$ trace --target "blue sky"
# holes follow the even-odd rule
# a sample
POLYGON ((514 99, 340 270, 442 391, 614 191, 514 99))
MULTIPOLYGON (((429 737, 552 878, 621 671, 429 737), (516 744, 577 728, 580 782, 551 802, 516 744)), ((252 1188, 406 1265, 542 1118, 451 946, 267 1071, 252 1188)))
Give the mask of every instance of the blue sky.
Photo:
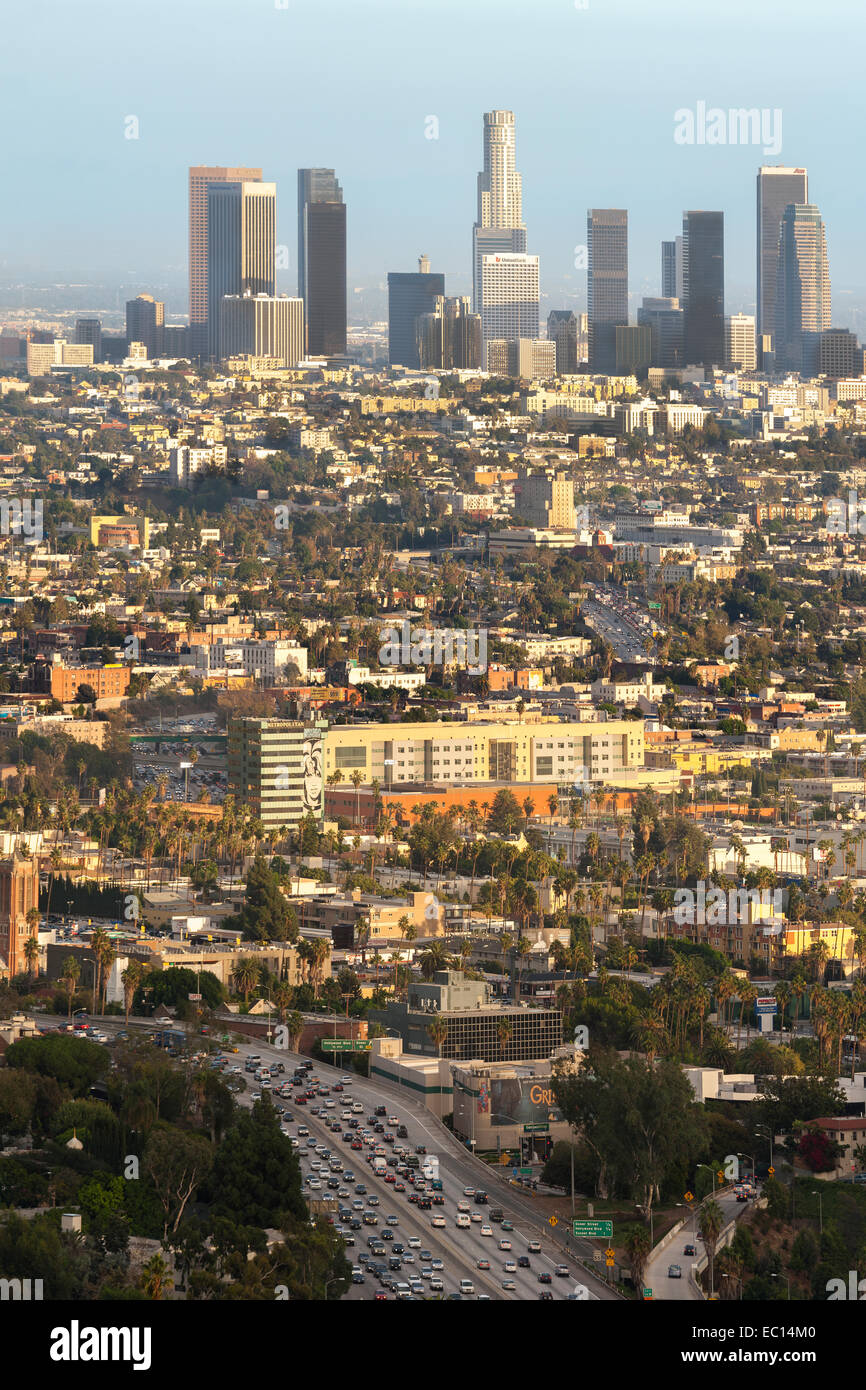
POLYGON ((761 161, 808 166, 811 195, 827 221, 835 324, 866 300, 866 276, 861 273, 861 134, 866 99, 859 65, 866 18, 847 0, 760 0, 588 0, 584 10, 564 0, 287 0, 194 0, 4 0, 0 71, 3 185, 10 192, 0 240, 0 275, 183 281, 187 249, 186 169, 193 163, 260 165, 278 189, 278 240, 289 247, 290 269, 280 288, 295 290, 295 172, 302 164, 335 167, 349 208, 350 285, 374 285, 391 269, 412 269, 423 250, 454 293, 467 291, 483 111, 500 106, 515 110, 529 249, 541 256, 542 289, 559 298, 584 293, 585 273, 574 269, 574 247, 584 242, 587 206, 629 208, 631 301, 659 289, 659 241, 679 232, 684 207, 725 210, 728 309, 749 308, 754 298, 755 172, 761 161), (753 147, 676 145, 673 112, 700 102, 719 107, 782 108, 784 146, 773 161, 753 147), (124 139, 124 120, 138 117, 139 140, 124 139), (439 119, 439 139, 425 139, 425 120, 439 119))

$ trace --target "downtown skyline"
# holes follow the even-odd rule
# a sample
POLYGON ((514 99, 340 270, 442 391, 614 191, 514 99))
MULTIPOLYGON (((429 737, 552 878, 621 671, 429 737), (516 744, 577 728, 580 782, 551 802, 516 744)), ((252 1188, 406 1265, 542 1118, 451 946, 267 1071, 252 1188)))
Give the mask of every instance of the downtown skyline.
MULTIPOLYGON (((198 61, 176 88, 177 52, 155 48, 156 34, 132 14, 87 35, 100 58, 100 83, 83 106, 78 96, 78 138, 59 160, 56 132, 64 91, 71 91, 79 39, 69 11, 55 11, 62 34, 49 60, 50 91, 3 162, 21 194, 15 226, 0 240, 0 278, 63 281, 99 276, 110 283, 182 284, 186 274, 185 186, 190 165, 252 163, 277 185, 277 243, 290 248, 289 265, 277 275, 280 292, 296 293, 295 181, 298 167, 336 167, 348 207, 349 309, 354 287, 384 285, 387 271, 411 266, 422 251, 446 274, 452 293, 472 292, 465 228, 476 202, 479 113, 503 107, 516 112, 524 220, 533 253, 540 256, 542 303, 584 303, 585 275, 574 267, 574 247, 583 243, 587 207, 624 207, 630 212, 630 315, 645 295, 661 293, 657 248, 691 207, 725 212, 726 307, 755 312, 754 178, 760 164, 807 166, 826 223, 832 280, 844 295, 838 312, 862 302, 856 221, 842 169, 854 156, 853 138, 832 119, 831 82, 820 70, 821 38, 812 43, 804 5, 752 17, 752 44, 744 49, 719 32, 706 58, 674 6, 597 5, 583 12, 557 3, 538 6, 521 31, 521 46, 508 40, 522 6, 481 4, 454 29, 444 0, 420 35, 416 19, 385 3, 364 7, 364 25, 348 4, 247 12, 242 26, 234 5, 212 5, 238 42, 220 46, 216 72, 223 80, 226 99, 215 103, 206 64, 212 39, 200 5, 185 6, 176 18, 178 44, 196 38, 198 61), (782 110, 783 137, 780 154, 766 157, 761 146, 680 146, 674 141, 674 112, 702 102, 710 106, 782 110), (330 36, 327 100, 297 57, 330 36), (107 179, 115 193, 101 208, 98 251, 84 214, 107 179), (614 92, 595 70, 613 42, 617 45, 619 79, 614 92), (568 103, 554 77, 560 63, 573 63, 575 93, 568 103), (762 34, 773 33, 777 61, 770 71, 758 62, 762 34), (128 41, 143 45, 133 77, 124 63, 128 41), (293 53, 292 83, 268 87, 293 53), (470 63, 482 27, 488 61, 470 63), (362 28, 377 39, 360 53, 353 47, 362 28), (124 120, 135 115, 139 139, 124 139, 124 120), (798 85, 808 74, 812 99, 807 108, 798 85), (727 77, 718 50, 738 61, 727 77), (249 69, 254 54, 258 69, 253 91, 249 69), (495 13, 503 24, 483 26, 495 13)), ((31 25, 21 8, 13 24, 11 56, 31 25)), ((5 87, 6 102, 15 100, 17 66, 5 87)), ((736 2, 724 8, 729 20, 746 9, 736 2)))

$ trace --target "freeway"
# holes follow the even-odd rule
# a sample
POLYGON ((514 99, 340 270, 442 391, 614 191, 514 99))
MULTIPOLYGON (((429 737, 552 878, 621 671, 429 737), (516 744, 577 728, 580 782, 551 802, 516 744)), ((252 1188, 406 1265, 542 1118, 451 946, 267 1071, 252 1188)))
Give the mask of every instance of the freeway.
MULTIPOLYGON (((651 1254, 644 1273, 644 1284, 653 1289, 653 1300, 678 1301, 702 1301, 700 1293, 696 1290, 690 1277, 690 1266, 705 1253, 697 1237, 697 1222, 700 1203, 696 1203, 692 1212, 682 1228, 664 1248, 651 1254), (679 1265, 683 1274, 678 1278, 669 1276, 668 1271, 672 1265, 679 1265), (686 1244, 694 1245, 696 1255, 685 1255, 686 1244)), ((733 1188, 715 1194, 723 1215, 722 1226, 748 1209, 746 1204, 738 1203, 733 1188)))
MULTIPOLYGON (((454 1292, 460 1279, 471 1279, 479 1296, 527 1301, 547 1291, 560 1300, 572 1295, 579 1283, 590 1300, 614 1297, 603 1283, 566 1256, 537 1224, 537 1215, 527 1220, 528 1201, 522 1200, 478 1159, 463 1150, 425 1108, 390 1085, 354 1075, 343 1096, 362 1104, 361 1128, 368 1128, 367 1117, 381 1104, 407 1128, 408 1138, 403 1141, 410 1153, 420 1144, 438 1157, 445 1204, 426 1213, 409 1204, 410 1184, 402 1194, 371 1171, 364 1159, 372 1150, 355 1151, 327 1126, 341 1111, 339 1092, 296 1108, 291 1099, 281 1102, 298 1117, 284 1126, 290 1134, 301 1124, 352 1171, 365 1187, 378 1196, 383 1217, 397 1215, 400 1230, 422 1237, 423 1247, 443 1261, 445 1293, 454 1292), (514 1229, 507 1232, 487 1220, 491 1208, 499 1206, 514 1229), (455 1221, 460 1201, 470 1206, 470 1229, 458 1229, 455 1221), (488 1206, 475 1206, 473 1193, 480 1188, 491 1195, 488 1206), (529 1259, 529 1267, 505 1271, 505 1262, 516 1264, 521 1255, 529 1259), (430 1222, 442 1214, 447 1226, 434 1228, 430 1222), (538 1241, 540 1251, 529 1254, 529 1241, 538 1241), (478 1260, 489 1261, 490 1271, 478 1269, 478 1260), (511 1241, 512 1250, 500 1250, 501 1240, 511 1241), (557 1266, 569 1268, 568 1277, 556 1273, 557 1266), (514 1284, 514 1289, 502 1289, 506 1279, 514 1284), (540 1282, 539 1275, 550 1276, 550 1284, 540 1282), (312 1105, 321 1110, 317 1117, 310 1113, 312 1105), (335 1102, 333 1110, 325 1107, 328 1100, 335 1102)), ((289 1075, 304 1058, 299 1054, 257 1043, 244 1044, 238 1057, 257 1051, 265 1063, 282 1061, 289 1075)), ((326 1064, 315 1063, 314 1073, 328 1090, 342 1073, 326 1064)), ((364 1251, 358 1243, 348 1254, 355 1257, 364 1251)), ((354 1237, 366 1239, 366 1227, 354 1237)), ((373 1136, 373 1146, 385 1136, 373 1136)), ((305 1143, 297 1151, 313 1148, 305 1143)))

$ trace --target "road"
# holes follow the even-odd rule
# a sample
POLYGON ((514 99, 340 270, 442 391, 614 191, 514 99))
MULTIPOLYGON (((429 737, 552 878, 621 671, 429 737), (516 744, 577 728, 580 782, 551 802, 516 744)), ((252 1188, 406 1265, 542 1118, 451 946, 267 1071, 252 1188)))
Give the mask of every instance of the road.
MULTIPOLYGON (((694 1208, 682 1229, 661 1252, 653 1255, 648 1262, 644 1275, 645 1286, 653 1289, 653 1300, 678 1301, 703 1301, 694 1286, 690 1277, 690 1267, 706 1253, 697 1236, 697 1227, 699 1203, 695 1203, 694 1208), (679 1265, 682 1270, 682 1278, 670 1278, 667 1271, 671 1265, 679 1265), (697 1253, 693 1256, 684 1255, 684 1246, 689 1243, 694 1244, 697 1253)), ((716 1200, 723 1213, 723 1226, 747 1209, 749 1204, 737 1203, 734 1191, 730 1189, 716 1194, 716 1200)))
MULTIPOLYGON (((421 1247, 443 1261, 442 1278, 446 1295, 456 1290, 460 1279, 471 1279, 477 1295, 497 1299, 537 1300, 541 1292, 550 1292, 555 1300, 564 1300, 582 1284, 590 1301, 614 1296, 603 1284, 566 1256, 543 1232, 527 1220, 523 1202, 473 1155, 464 1155, 427 1110, 391 1088, 354 1075, 343 1096, 333 1093, 301 1106, 274 1098, 294 1116, 283 1128, 293 1135, 301 1125, 356 1175, 356 1179, 379 1198, 379 1226, 354 1232, 356 1245, 347 1252, 355 1264, 365 1247, 368 1234, 379 1234, 388 1216, 396 1216, 395 1239, 403 1243, 396 1231, 421 1238, 421 1247), (374 1174, 365 1159, 372 1149, 355 1150, 327 1126, 342 1114, 344 1098, 361 1103, 363 1113, 351 1117, 360 1121, 360 1129, 370 1129, 366 1119, 381 1104, 407 1128, 409 1138, 395 1141, 412 1152, 419 1143, 438 1157, 445 1204, 424 1213, 408 1202, 413 1188, 407 1183, 403 1193, 374 1174), (481 1216, 467 1230, 456 1228, 457 1203, 467 1202, 471 1215, 481 1216), (491 1208, 499 1206, 514 1229, 507 1232, 488 1220, 491 1208), (465 1188, 487 1191, 491 1200, 488 1206, 476 1206, 465 1188), (529 1257, 530 1267, 505 1271, 505 1262, 517 1263, 519 1256, 529 1257), (529 1240, 539 1240, 541 1253, 528 1254, 529 1240), (441 1214, 447 1223, 444 1228, 434 1228, 430 1221, 441 1214), (569 1277, 557 1276, 555 1268, 567 1264, 569 1277), (489 1260, 490 1271, 478 1269, 478 1260, 489 1260), (550 1285, 539 1283, 542 1272, 551 1276, 550 1285), (500 1250, 501 1240, 511 1241, 512 1250, 500 1250), (514 1281, 513 1291, 501 1288, 504 1280, 514 1281), (311 1114, 311 1108, 321 1108, 318 1116, 311 1114), (485 1226, 492 1234, 481 1235, 485 1226)), ((258 1043, 243 1044, 237 1058, 257 1051, 265 1063, 282 1061, 289 1075, 305 1057, 258 1043)), ((335 1068, 316 1062, 313 1073, 329 1089, 342 1073, 335 1068)), ((305 1179, 311 1174, 312 1147, 305 1142, 299 1148, 305 1179)), ((377 1285, 368 1277, 366 1285, 354 1287, 372 1298, 377 1285)), ((354 1184, 344 1183, 346 1205, 351 1206, 354 1184)), ((394 1275, 405 1280, 412 1267, 394 1275)), ((385 1138, 374 1135, 373 1148, 385 1138)), ((324 1180, 322 1190, 309 1195, 326 1195, 324 1180)), ((241 1098, 250 1103, 250 1092, 241 1098)))
POLYGON ((648 655, 643 646, 645 638, 633 625, 602 603, 587 599, 582 604, 581 615, 589 626, 611 647, 617 659, 623 662, 652 665, 653 655, 648 655))

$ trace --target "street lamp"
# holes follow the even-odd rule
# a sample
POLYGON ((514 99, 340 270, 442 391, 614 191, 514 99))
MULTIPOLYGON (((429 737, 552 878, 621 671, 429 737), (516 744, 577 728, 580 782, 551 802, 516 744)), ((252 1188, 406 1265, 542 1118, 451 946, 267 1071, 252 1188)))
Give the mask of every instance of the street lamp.
POLYGON ((696 1169, 706 1168, 711 1171, 712 1179, 712 1194, 714 1199, 715 1193, 715 1179, 716 1175, 715 1168, 711 1165, 703 1163, 696 1165, 696 1169))
MULTIPOLYGON (((650 1205, 649 1212, 651 1231, 651 1248, 654 1247, 654 1222, 652 1205, 651 1207, 650 1205)), ((643 1214, 643 1209, 639 1204, 635 1204, 635 1209, 639 1211, 643 1214)))
POLYGON ((790 1277, 772 1273, 768 1276, 773 1279, 778 1279, 785 1278, 787 1289, 787 1300, 790 1301, 790 1277))
POLYGON ((769 1167, 773 1167, 773 1134, 772 1127, 768 1125, 756 1125, 756 1133, 762 1135, 768 1139, 769 1143, 770 1163, 769 1167))
POLYGON ((756 1186, 756 1161, 755 1156, 741 1153, 738 1150, 737 1155, 738 1158, 751 1158, 752 1166, 752 1181, 756 1186))
POLYGON ((722 1279, 728 1279, 735 1280, 739 1285, 738 1299, 742 1301, 743 1282, 742 1278, 729 1273, 723 1273, 721 1276, 722 1279))
POLYGON ((823 1201, 822 1194, 817 1190, 812 1190, 810 1194, 818 1197, 819 1209, 819 1233, 823 1236, 823 1201))

